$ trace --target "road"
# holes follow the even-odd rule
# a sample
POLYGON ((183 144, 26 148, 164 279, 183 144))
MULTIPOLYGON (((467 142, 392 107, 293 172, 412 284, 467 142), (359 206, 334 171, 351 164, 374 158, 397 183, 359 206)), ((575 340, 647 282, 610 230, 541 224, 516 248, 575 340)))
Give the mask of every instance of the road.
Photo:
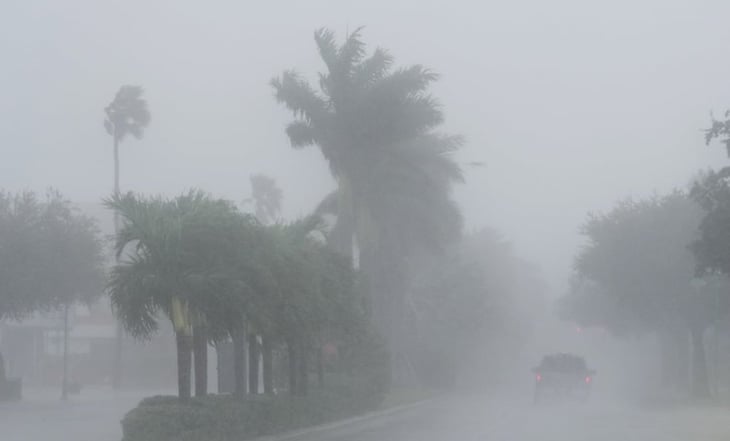
POLYGON ((286 441, 387 441, 534 441, 730 441, 730 409, 715 408, 693 409, 685 408, 672 410, 652 411, 632 407, 595 403, 582 406, 565 404, 552 407, 535 407, 527 403, 513 400, 498 401, 477 397, 452 397, 381 418, 356 423, 333 429, 292 437, 286 441))
MULTIPOLYGON (((525 399, 498 400, 475 396, 458 396, 439 399, 420 406, 388 415, 290 437, 289 441, 462 441, 553 441, 725 441, 730 440, 730 409, 714 407, 696 408, 679 408, 672 410, 648 410, 608 403, 592 402, 584 406, 563 404, 553 407, 534 407, 525 399)), ((109 390, 87 391, 67 402, 61 402, 55 394, 32 394, 22 403, 0 403, 0 441, 118 441, 121 437, 119 422, 125 412, 139 401, 143 393, 125 392, 116 394, 109 390)))
POLYGON ((60 393, 57 389, 51 390, 24 390, 24 400, 16 403, 0 403, 0 441, 119 441, 121 437, 120 421, 124 414, 138 403, 142 397, 154 393, 138 391, 115 392, 109 388, 83 390, 80 395, 71 397, 67 402, 59 399, 60 393))

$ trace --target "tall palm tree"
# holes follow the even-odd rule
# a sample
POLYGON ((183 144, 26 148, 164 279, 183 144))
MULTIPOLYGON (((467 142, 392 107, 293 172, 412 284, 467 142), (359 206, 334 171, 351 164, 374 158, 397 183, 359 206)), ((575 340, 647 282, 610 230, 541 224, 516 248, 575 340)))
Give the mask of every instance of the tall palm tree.
POLYGON ((337 191, 323 202, 321 211, 331 210, 337 214, 337 222, 330 235, 339 250, 352 255, 369 278, 376 324, 393 346, 399 332, 395 327, 403 316, 403 296, 405 280, 405 258, 421 248, 436 249, 457 237, 461 228, 460 212, 450 197, 452 184, 463 180, 461 170, 451 156, 463 142, 460 137, 441 134, 435 131, 444 120, 440 105, 428 92, 428 88, 438 77, 434 72, 420 65, 394 69, 392 55, 379 47, 368 57, 358 29, 348 36, 342 45, 337 45, 333 32, 322 28, 313 35, 327 70, 319 75, 319 91, 314 88, 294 71, 287 71, 271 81, 276 99, 292 111, 296 119, 285 128, 294 149, 316 144, 326 160, 337 183, 337 191))
MULTIPOLYGON (((114 99, 104 110, 106 117, 104 121, 104 127, 113 140, 114 176, 114 195, 120 194, 120 183, 119 144, 130 135, 137 139, 141 139, 150 121, 150 113, 148 109, 146 100, 142 98, 143 88, 139 86, 122 85, 116 94, 114 99)), ((118 325, 116 335, 115 358, 113 373, 113 384, 115 388, 119 387, 121 379, 122 345, 122 332, 121 325, 118 325)), ((114 218, 115 235, 119 229, 119 216, 115 211, 114 218)))

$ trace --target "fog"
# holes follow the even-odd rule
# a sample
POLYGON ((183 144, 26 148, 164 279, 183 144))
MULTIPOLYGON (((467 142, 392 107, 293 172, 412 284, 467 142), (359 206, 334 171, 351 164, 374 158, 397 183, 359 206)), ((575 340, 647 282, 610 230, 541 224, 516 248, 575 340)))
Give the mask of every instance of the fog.
POLYGON ((698 169, 723 162, 720 149, 705 149, 698 131, 707 125, 709 111, 723 112, 730 94, 723 86, 730 67, 720 56, 730 32, 723 22, 725 2, 653 1, 594 4, 578 1, 495 2, 488 5, 451 5, 442 2, 376 1, 363 2, 323 1, 279 3, 268 6, 223 2, 214 7, 196 2, 14 2, 3 6, 1 47, 4 58, 2 104, 3 153, 14 158, 1 164, 6 189, 58 187, 75 200, 95 201, 110 192, 110 157, 98 114, 121 83, 142 84, 155 108, 154 121, 142 142, 123 148, 123 177, 123 188, 172 194, 196 186, 238 201, 248 191, 243 176, 262 171, 278 179, 286 194, 285 211, 289 216, 307 212, 333 185, 316 150, 291 151, 283 130, 286 112, 272 100, 267 81, 279 71, 293 66, 310 75, 323 67, 312 53, 311 31, 325 25, 340 33, 364 25, 368 45, 388 47, 401 64, 423 63, 443 76, 433 90, 445 107, 447 131, 464 134, 468 142, 460 155, 463 161, 483 161, 487 166, 468 170, 467 184, 456 190, 469 226, 491 225, 500 230, 543 267, 556 296, 563 290, 577 240, 577 228, 587 211, 603 209, 626 195, 665 191, 687 182, 698 169))
MULTIPOLYGON (((431 405, 429 412, 458 415, 464 426, 481 428, 461 434, 450 426, 434 428, 433 439, 534 439, 555 421, 531 406, 527 412, 547 425, 530 433, 497 428, 501 415, 511 421, 532 398, 534 381, 529 371, 548 352, 575 352, 585 355, 590 367, 598 369, 595 401, 587 406, 560 404, 560 416, 575 411, 617 426, 642 418, 637 406, 653 399, 639 393, 634 370, 649 379, 662 365, 653 332, 636 332, 623 339, 556 318, 556 301, 570 292, 576 258, 590 240, 580 233, 589 213, 608 213, 619 201, 685 191, 700 170, 719 169, 729 164, 724 147, 705 144, 704 131, 730 107, 730 60, 726 57, 730 3, 722 1, 657 0, 598 2, 576 0, 465 2, 399 0, 252 2, 38 0, 5 2, 0 7, 0 188, 11 193, 53 187, 84 208, 98 203, 113 192, 111 141, 103 126, 104 110, 122 84, 141 85, 153 116, 142 140, 127 140, 120 146, 122 191, 172 198, 195 187, 240 204, 251 195, 250 175, 262 173, 275 179, 283 194, 281 218, 289 221, 310 214, 337 185, 319 148, 292 149, 285 130, 292 113, 275 100, 269 81, 292 67, 316 87, 323 65, 311 35, 322 26, 334 31, 339 43, 360 26, 368 53, 381 46, 393 55, 396 67, 423 64, 440 75, 429 90, 441 103, 445 121, 437 131, 462 135, 465 141, 454 157, 464 170, 464 182, 454 186, 454 198, 462 212, 466 234, 490 228, 511 245, 510 256, 530 263, 540 281, 513 289, 539 291, 535 297, 520 298, 515 327, 531 328, 531 334, 508 348, 503 363, 494 364, 492 353, 499 344, 485 338, 487 350, 475 357, 460 388, 494 395, 431 405), (483 430, 474 414, 482 399, 491 413, 483 430), (490 367, 496 372, 488 386, 469 383, 490 367), (502 412, 492 396, 507 397, 502 412)), ((717 406, 703 414, 692 407, 677 411, 676 439, 717 439, 730 435, 706 428, 716 423, 717 406)), ((379 439, 414 439, 424 415, 416 414, 393 433, 385 422, 379 439)), ((113 406, 114 423, 146 393, 126 392, 113 406)), ((653 440, 670 432, 637 432, 625 439, 653 440)), ((344 432, 321 439, 370 439, 358 432, 344 432)), ((0 418, 10 421, 19 409, 1 405, 0 418)), ((32 392, 27 409, 45 401, 46 394, 32 392)), ((110 215, 102 215, 102 230, 111 235, 110 215)), ((116 425, 111 432, 98 431, 100 438, 120 436, 116 425)), ((715 361, 726 358, 716 338, 715 361)), ((711 381, 720 389, 719 374, 710 372, 711 381)), ((593 434, 591 426, 581 427, 577 433, 593 434)), ((662 415, 651 423, 668 424, 662 415)))

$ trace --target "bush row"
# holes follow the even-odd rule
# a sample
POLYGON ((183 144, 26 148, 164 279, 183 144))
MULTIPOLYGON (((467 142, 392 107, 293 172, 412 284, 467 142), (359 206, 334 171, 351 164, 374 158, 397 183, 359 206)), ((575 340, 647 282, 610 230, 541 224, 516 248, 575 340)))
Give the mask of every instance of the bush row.
POLYGON ((378 408, 384 397, 384 390, 359 379, 340 377, 327 378, 327 386, 321 389, 312 389, 308 395, 303 397, 284 395, 271 396, 253 395, 238 399, 228 395, 213 395, 201 398, 193 398, 187 403, 181 403, 176 397, 160 396, 146 398, 122 419, 123 441, 238 441, 328 422, 357 415, 378 408))

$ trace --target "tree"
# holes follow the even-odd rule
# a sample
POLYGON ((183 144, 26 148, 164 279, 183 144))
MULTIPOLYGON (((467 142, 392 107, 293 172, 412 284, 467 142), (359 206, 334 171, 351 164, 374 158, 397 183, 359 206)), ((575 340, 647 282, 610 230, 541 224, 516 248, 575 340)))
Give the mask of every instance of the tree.
MULTIPOLYGON (((273 351, 273 344, 269 340, 272 336, 264 337, 258 334, 256 327, 251 327, 249 334, 248 354, 249 366, 249 392, 258 394, 259 378, 259 362, 262 358, 264 393, 273 394, 273 367, 272 363, 273 351), (258 338, 262 339, 260 344, 258 338)), ((254 215, 261 224, 266 225, 277 220, 281 210, 282 192, 273 178, 262 174, 257 174, 250 177, 252 193, 250 198, 245 201, 254 203, 254 215)))
POLYGON ((254 213, 256 217, 262 224, 266 225, 276 221, 281 212, 282 192, 273 178, 262 174, 255 174, 250 177, 251 189, 251 197, 245 201, 254 203, 254 213))
POLYGON ((337 215, 337 222, 329 236, 330 243, 341 252, 353 256, 369 279, 370 290, 373 297, 374 319, 380 332, 387 336, 396 357, 401 363, 404 350, 397 337, 402 334, 401 319, 404 315, 404 294, 406 283, 406 257, 423 248, 438 249, 460 234, 461 215, 450 197, 452 184, 462 180, 461 169, 450 157, 462 143, 461 138, 441 134, 435 131, 444 119, 439 104, 428 92, 429 86, 439 77, 430 70, 419 65, 393 70, 393 59, 387 51, 378 48, 367 58, 359 29, 348 36, 339 47, 331 30, 322 29, 315 32, 315 40, 327 70, 320 74, 320 90, 316 91, 294 71, 287 71, 272 81, 277 100, 291 110, 296 119, 288 125, 286 131, 294 148, 318 145, 337 183, 337 191, 323 202, 321 211, 331 210, 337 215))
POLYGON ((730 110, 727 110, 724 114, 725 120, 718 120, 712 117, 712 123, 711 127, 705 130, 705 141, 708 146, 713 140, 718 139, 725 145, 729 157, 730 155, 730 110))
POLYGON ((43 214, 43 207, 34 193, 26 192, 15 195, 0 191, 0 319, 10 318, 21 319, 49 303, 47 296, 48 292, 42 278, 36 276, 43 265, 44 257, 41 246, 41 237, 43 214))
POLYGON ((102 248, 96 221, 75 211, 69 201, 65 200, 58 192, 50 191, 46 202, 43 219, 44 226, 42 239, 44 260, 46 264, 40 273, 40 277, 48 279, 49 290, 55 298, 52 304, 59 304, 63 310, 64 320, 64 336, 62 398, 67 400, 68 392, 69 323, 69 308, 78 301, 88 303, 96 299, 102 294, 105 276, 103 268, 102 248))
MULTIPOLYGON (((141 140, 150 121, 150 116, 146 100, 142 97, 144 90, 139 86, 125 85, 120 87, 113 100, 104 110, 106 117, 104 121, 104 127, 113 140, 114 176, 114 194, 120 194, 120 181, 119 144, 130 135, 141 140)), ((122 347, 122 338, 121 327, 117 327, 115 356, 113 372, 113 384, 115 388, 119 387, 121 379, 122 347)), ((119 229, 119 215, 115 212, 114 219, 115 234, 119 229)))
POLYGON ((101 295, 104 283, 104 273, 102 269, 101 243, 98 229, 94 220, 78 213, 67 199, 55 190, 49 190, 44 201, 39 199, 34 193, 27 192, 16 195, 0 192, 0 318, 21 319, 34 312, 62 308, 64 313, 64 333, 62 397, 66 399, 68 390, 68 310, 77 301, 90 302, 101 295))
MULTIPOLYGON (((240 248, 242 228, 247 222, 228 201, 213 199, 199 191, 193 191, 171 200, 160 198, 140 198, 131 193, 123 196, 115 195, 106 202, 109 207, 118 211, 124 218, 124 224, 117 235, 116 246, 117 256, 125 258, 114 267, 110 284, 112 302, 116 315, 134 337, 145 338, 157 329, 157 314, 162 311, 171 321, 175 330, 178 356, 178 386, 180 398, 184 401, 190 397, 191 352, 193 348, 194 329, 208 331, 206 326, 220 322, 228 326, 230 318, 221 312, 228 309, 236 316, 240 313, 231 299, 237 299, 231 292, 244 289, 239 287, 231 272, 231 256, 240 248)), ((208 382, 203 375, 200 383, 208 382)))
MULTIPOLYGON (((696 276, 696 263, 690 247, 697 236, 702 216, 701 208, 684 193, 676 192, 667 196, 638 201, 628 200, 621 202, 610 213, 590 215, 582 233, 588 237, 588 243, 575 260, 577 276, 573 291, 563 302, 563 315, 586 325, 602 326, 620 335, 656 332, 664 339, 670 339, 664 347, 672 350, 681 347, 688 330, 692 337, 693 362, 692 391, 697 398, 709 395, 703 339, 704 332, 722 312, 710 299, 715 296, 710 283, 698 283, 696 276)), ((663 373, 664 381, 681 385, 682 381, 677 370, 663 373)))

